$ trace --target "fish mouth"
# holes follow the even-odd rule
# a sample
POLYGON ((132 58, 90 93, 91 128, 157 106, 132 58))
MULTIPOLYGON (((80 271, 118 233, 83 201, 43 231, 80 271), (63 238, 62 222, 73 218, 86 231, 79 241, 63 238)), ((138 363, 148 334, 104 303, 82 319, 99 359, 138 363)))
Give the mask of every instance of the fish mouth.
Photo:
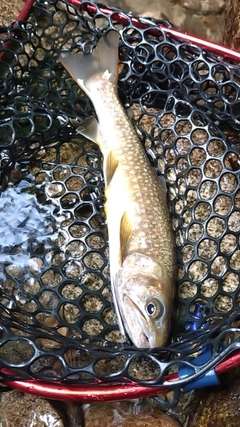
POLYGON ((123 299, 125 307, 127 310, 129 314, 128 318, 132 320, 129 325, 130 327, 128 332, 131 338, 133 330, 134 332, 134 337, 136 338, 134 341, 135 345, 140 348, 148 348, 152 347, 151 342, 152 341, 147 335, 144 330, 144 326, 147 322, 147 320, 137 305, 128 295, 124 294, 123 299), (137 313, 136 314, 136 318, 134 320, 133 317, 133 312, 137 313))

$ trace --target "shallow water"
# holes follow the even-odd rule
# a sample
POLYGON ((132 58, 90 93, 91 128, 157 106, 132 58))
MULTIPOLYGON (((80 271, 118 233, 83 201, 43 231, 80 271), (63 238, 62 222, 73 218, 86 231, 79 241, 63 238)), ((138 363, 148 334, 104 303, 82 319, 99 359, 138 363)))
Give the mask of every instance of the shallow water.
POLYGON ((32 257, 30 251, 35 253, 38 246, 42 245, 46 251, 51 248, 51 238, 54 228, 54 220, 52 214, 53 210, 53 206, 49 205, 44 206, 38 202, 36 194, 34 194, 34 186, 32 182, 33 179, 30 175, 29 180, 24 180, 15 186, 9 186, 0 196, 0 259, 1 279, 5 279, 3 264, 10 266, 18 267, 22 270, 28 268, 37 272, 40 266, 32 257))

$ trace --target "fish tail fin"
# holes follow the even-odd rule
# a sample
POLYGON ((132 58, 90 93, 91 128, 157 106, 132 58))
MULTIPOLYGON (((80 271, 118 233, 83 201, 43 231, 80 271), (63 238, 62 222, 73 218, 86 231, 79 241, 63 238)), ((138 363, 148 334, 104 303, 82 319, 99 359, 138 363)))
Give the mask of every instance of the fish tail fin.
POLYGON ((117 31, 111 30, 101 39, 97 47, 92 54, 75 53, 71 53, 66 56, 61 56, 60 61, 72 77, 90 98, 91 100, 91 85, 95 82, 102 80, 106 80, 116 85, 117 81, 118 52, 119 36, 117 31))

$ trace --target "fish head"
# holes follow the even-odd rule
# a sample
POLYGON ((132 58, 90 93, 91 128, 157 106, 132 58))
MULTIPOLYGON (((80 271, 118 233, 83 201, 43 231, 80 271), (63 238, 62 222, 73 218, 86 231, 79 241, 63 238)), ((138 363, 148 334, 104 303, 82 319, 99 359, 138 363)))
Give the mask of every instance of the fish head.
POLYGON ((150 257, 139 253, 132 253, 126 257, 118 274, 116 285, 116 293, 118 301, 118 307, 121 314, 125 329, 135 346, 142 348, 149 348, 160 347, 165 346, 169 333, 174 294, 174 289, 173 282, 163 265, 157 262, 150 257))

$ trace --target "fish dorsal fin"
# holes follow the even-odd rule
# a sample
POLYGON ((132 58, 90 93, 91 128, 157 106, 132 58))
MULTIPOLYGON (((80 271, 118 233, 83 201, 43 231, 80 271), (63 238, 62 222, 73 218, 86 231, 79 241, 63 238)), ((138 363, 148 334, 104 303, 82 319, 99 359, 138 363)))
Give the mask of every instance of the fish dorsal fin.
POLYGON ((122 263, 126 256, 127 247, 129 242, 132 235, 132 226, 128 213, 125 211, 121 219, 120 226, 120 261, 122 265, 122 263))
POLYGON ((100 132, 99 125, 97 120, 94 116, 90 116, 83 121, 81 125, 77 127, 76 131, 83 136, 88 139, 96 143, 100 146, 101 145, 102 137, 100 132))
POLYGON ((110 186, 109 185, 118 166, 118 162, 112 151, 109 151, 106 155, 104 159, 104 169, 105 185, 108 186, 110 186))

